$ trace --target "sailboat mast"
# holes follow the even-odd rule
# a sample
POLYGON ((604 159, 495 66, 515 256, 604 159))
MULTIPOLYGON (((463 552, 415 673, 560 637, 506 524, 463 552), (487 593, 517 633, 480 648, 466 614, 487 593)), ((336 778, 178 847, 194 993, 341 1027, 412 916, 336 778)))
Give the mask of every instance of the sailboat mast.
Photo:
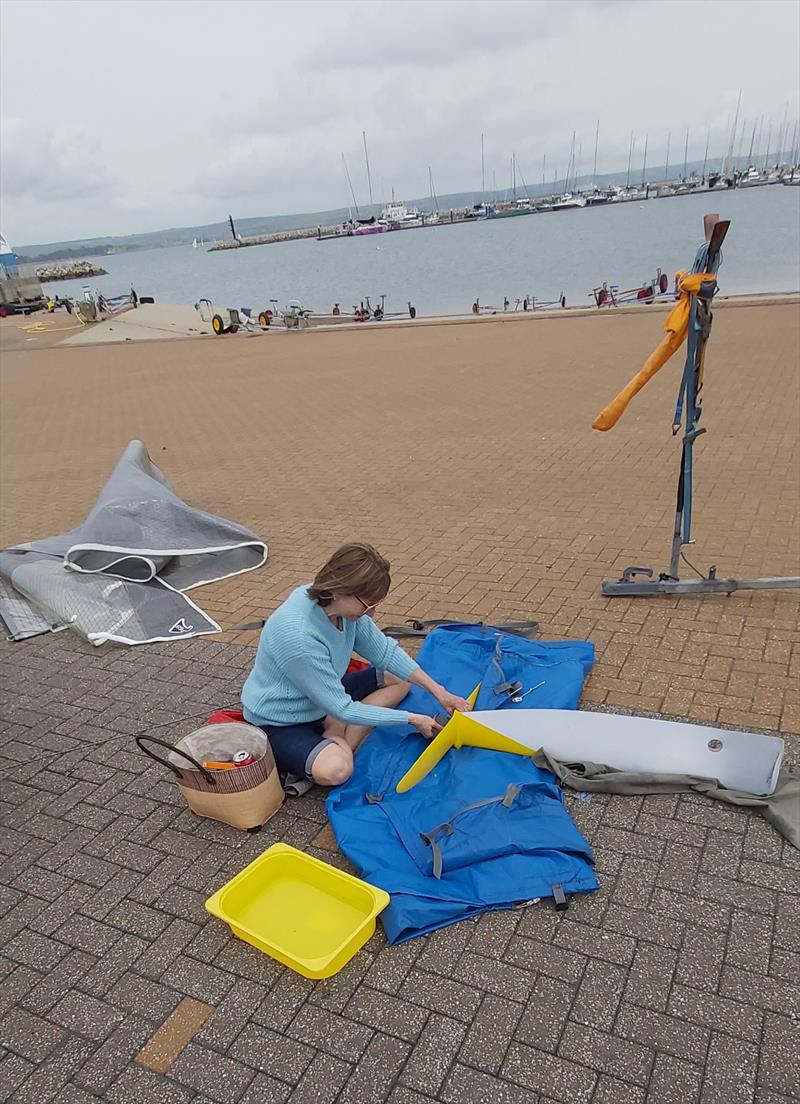
POLYGON ((779 167, 784 150, 785 141, 788 135, 788 100, 785 106, 784 118, 777 151, 777 155, 776 168, 779 167))
POLYGON ((705 179, 706 171, 708 154, 710 139, 710 125, 707 129, 707 139, 705 149, 702 175, 705 179))
POLYGON ((354 191, 348 168, 344 153, 342 152, 341 156, 345 175, 356 212, 358 217, 359 212, 358 205, 356 200, 354 191))
POLYGON ((754 122, 752 130, 750 146, 748 156, 748 168, 752 165, 753 154, 754 148, 757 125, 757 122, 754 122))
POLYGON ((630 188, 630 182, 631 164, 633 151, 634 137, 633 131, 631 131, 628 162, 627 169, 626 188, 630 188))
POLYGON ((670 151, 671 135, 671 131, 668 131, 667 142, 666 146, 665 169, 665 181, 669 181, 669 159, 670 151))
POLYGON ((769 158, 770 150, 772 126, 772 120, 770 119, 768 123, 768 130, 765 156, 764 160, 763 171, 767 170, 769 158))
POLYGON ((738 123, 742 94, 741 88, 739 91, 733 125, 731 131, 728 154, 726 161, 725 169, 729 172, 732 168, 735 140, 738 127, 738 123))
POLYGON ((646 133, 645 141, 643 159, 641 184, 644 186, 646 177, 646 171, 647 155, 649 135, 646 133))
POLYGON ((484 145, 484 134, 481 132, 481 197, 483 202, 485 199, 485 168, 484 145))
POLYGON ((542 172, 542 187, 545 188, 546 167, 547 155, 543 153, 542 172))
POLYGON ((437 213, 439 212, 437 195, 436 194, 431 168, 429 165, 429 180, 431 193, 431 197, 433 201, 435 209, 437 213))
POLYGON ((512 197, 514 202, 516 202, 516 160, 515 153, 512 152, 512 197))
POLYGON ((373 196, 371 180, 370 167, 368 155, 366 135, 365 131, 362 131, 362 136, 364 148, 366 169, 367 175, 369 196, 371 208, 373 205, 373 196))
POLYGON ((689 132, 689 128, 687 125, 685 136, 684 165, 684 170, 683 175, 684 181, 687 177, 688 173, 688 152, 689 132))
POLYGON ((594 151, 593 174, 593 188, 596 189, 597 167, 599 136, 599 119, 598 117, 596 124, 595 146, 594 151))

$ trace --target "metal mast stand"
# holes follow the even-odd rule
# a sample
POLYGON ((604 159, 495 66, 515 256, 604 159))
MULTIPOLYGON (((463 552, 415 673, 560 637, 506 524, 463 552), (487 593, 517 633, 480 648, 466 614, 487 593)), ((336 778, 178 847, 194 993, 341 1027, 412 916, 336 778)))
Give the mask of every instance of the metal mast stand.
MULTIPOLYGON (((604 580, 601 593, 611 596, 625 596, 675 594, 729 593, 744 589, 779 589, 800 587, 800 576, 747 579, 717 578, 716 565, 711 565, 706 576, 688 580, 679 579, 679 569, 683 546, 691 544, 693 477, 693 444, 706 429, 700 427, 705 350, 712 324, 712 300, 718 289, 716 279, 704 280, 698 293, 691 293, 686 359, 673 424, 673 435, 677 435, 685 421, 677 495, 677 502, 669 569, 654 579, 652 567, 628 566, 618 581, 604 580), (645 576, 647 581, 637 581, 635 576, 645 576)), ((730 224, 714 213, 704 217, 705 243, 697 252, 692 272, 716 274, 721 261, 720 250, 730 224)))

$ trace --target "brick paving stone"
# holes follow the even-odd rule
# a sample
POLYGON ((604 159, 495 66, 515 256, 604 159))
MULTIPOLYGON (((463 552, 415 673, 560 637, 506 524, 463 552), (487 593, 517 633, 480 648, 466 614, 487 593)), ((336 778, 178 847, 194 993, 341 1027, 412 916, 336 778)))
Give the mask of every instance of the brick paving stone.
POLYGON ((630 966, 633 959, 636 944, 634 939, 621 934, 617 934, 610 931, 599 930, 574 922, 565 922, 560 926, 556 935, 556 943, 587 955, 624 966, 630 966))
POLYGON ((214 1099, 223 1102, 237 1099, 243 1093, 254 1077, 254 1070, 248 1066, 194 1043, 190 1042, 178 1056, 169 1071, 171 1078, 200 1092, 206 1093, 214 1099))
POLYGON ((361 1057, 373 1033, 372 1029, 331 1012, 307 1004, 301 1008, 288 1028, 288 1033, 292 1038, 340 1058, 346 1061, 355 1062, 361 1057))
MULTIPOLYGON (((257 1073, 248 1088, 239 1100, 238 1104, 285 1104, 292 1090, 290 1085, 262 1073, 257 1073)), ((199 1098, 195 1097, 193 1104, 197 1104, 199 1098)))
POLYGON ((796 1019, 767 1012, 766 1016, 758 1075, 758 1085, 794 1099, 799 1098, 798 1069, 800 1069, 800 1029, 796 1019))
POLYGON ((452 1018, 433 1013, 412 1050, 400 1076, 401 1082, 409 1087, 437 1095, 450 1067, 458 1054, 466 1032, 465 1025, 452 1018))
POLYGON ((425 1026, 430 1014, 427 1009, 384 993, 362 986, 345 1008, 348 1017, 400 1039, 413 1042, 417 1039, 425 1026))
MULTIPOLYGON (((476 921, 466 921, 432 933, 426 939, 416 961, 418 967, 436 974, 450 975, 470 940, 476 921)), ((403 946, 411 946, 414 944, 407 944, 403 946)))
POLYGON ((211 965, 201 962, 179 954, 161 975, 160 981, 180 992, 211 1004, 221 1001, 234 983, 234 979, 230 974, 211 965))
POLYGON ((111 1034, 124 1018, 124 1014, 107 1003, 85 993, 74 991, 65 996, 48 1012, 48 1017, 52 1022, 60 1025, 75 1033, 84 1035, 95 1040, 101 1041, 111 1034))
POLYGON ((695 1023, 689 1023, 675 1016, 666 1015, 652 1010, 623 1004, 614 1029, 619 1036, 656 1048, 660 1053, 665 1053, 691 1061, 703 1062, 709 1043, 709 1032, 695 1023))
POLYGON ((326 1053, 318 1053, 289 1096, 290 1104, 331 1104, 338 1099, 341 1090, 351 1073, 353 1067, 348 1063, 337 1059, 326 1053))
POLYGON ((677 959, 677 952, 670 948, 640 942, 636 949, 633 962, 626 980, 624 994, 628 1002, 661 1011, 666 1010, 677 959))
POLYGON ((477 923, 468 943, 468 950, 490 958, 502 958, 510 940, 514 935, 520 919, 520 914, 514 910, 505 910, 494 912, 488 912, 479 917, 477 923))
POLYGON ((388 1099, 387 1104, 439 1104, 434 1098, 417 1092, 404 1086, 397 1086, 393 1090, 388 1099))
MULTIPOLYGON (((466 1065, 491 1074, 499 1073, 508 1047, 523 1014, 524 1009, 521 1004, 491 994, 487 994, 470 1026, 459 1054, 459 1060, 466 1065)), ((536 990, 531 999, 536 1002, 536 990)))
POLYGON ((601 1072, 607 1073, 637 1084, 646 1085, 652 1067, 654 1055, 653 1048, 623 1039, 616 1036, 568 1023, 564 1031, 558 1051, 559 1055, 601 1072))
POLYGON ((471 953, 466 951, 457 964, 454 972, 461 981, 486 991, 521 1001, 527 1000, 533 988, 536 974, 528 970, 471 953))
POLYGON ((284 1031, 313 990, 313 983, 297 976, 284 969, 272 987, 253 1018, 257 1022, 278 1031, 284 1031))
POLYGON ((575 987, 541 974, 537 979, 536 986, 515 1033, 516 1038, 540 1050, 556 1053, 570 1012, 575 995, 575 987))
POLYGON ((757 1047, 722 1034, 714 1034, 711 1039, 700 1104, 716 1104, 721 1100, 735 1104, 750 1104, 754 1097, 759 1055, 757 1047))
POLYGON ((29 1011, 43 1015, 75 986, 84 984, 86 977, 97 963, 95 957, 73 949, 60 961, 58 969, 49 973, 21 999, 20 1004, 29 1011))
POLYGON ((483 995, 480 990, 472 988, 457 981, 430 974, 421 970, 414 970, 409 975, 400 990, 400 997, 429 1009, 454 1016, 466 1022, 470 1022, 478 1010, 483 995))
POLYGON ((431 936, 422 945, 421 941, 411 941, 395 946, 386 946, 379 951, 369 966, 364 978, 366 985, 396 995, 416 962, 428 950, 431 936))
POLYGON ((124 934, 109 951, 96 961, 92 968, 86 971, 79 984, 82 990, 98 997, 104 997, 117 981, 134 965, 138 968, 139 957, 147 944, 137 936, 124 934))
POLYGON ((411 1051, 411 1046, 401 1040, 377 1033, 370 1041, 366 1050, 345 1085, 338 1099, 338 1104, 373 1104, 387 1097, 411 1051))
POLYGON ((642 1104, 645 1100, 645 1092, 643 1088, 625 1083, 603 1073, 600 1078, 592 1100, 592 1104, 642 1104))
POLYGON ((313 1047, 254 1023, 249 1023, 243 1030, 227 1051, 230 1056, 251 1066, 255 1069, 291 1084, 295 1084, 313 1059, 315 1052, 313 1047))
POLYGON ((761 1008, 779 1013, 800 1014, 800 984, 793 984, 770 977, 758 977, 758 984, 754 984, 754 974, 733 967, 724 967, 719 988, 720 995, 747 1004, 751 1004, 761 1008))
POLYGON ((742 910, 734 910, 732 917, 731 930, 725 954, 725 961, 736 967, 760 973, 767 973, 769 968, 773 934, 773 922, 772 918, 746 912, 742 910))
POLYGON ((172 1080, 138 1066, 132 1065, 127 1068, 106 1092, 105 1099, 111 1104, 189 1104, 195 1095, 193 1089, 178 1084, 172 1080))
POLYGON ((131 1063, 136 1055, 152 1033, 152 1024, 136 1016, 130 1016, 119 1025, 93 1053, 75 1074, 75 1081, 84 1088, 100 1095, 110 1086, 131 1063))
POLYGON ((761 1010, 717 995, 675 984, 670 995, 668 1011, 694 1025, 700 1024, 708 1028, 713 1028, 757 1044, 761 1037, 763 1018, 761 1010))
POLYGON ((171 1013, 181 1000, 181 994, 172 989, 140 976, 132 971, 125 974, 112 988, 107 995, 108 1002, 116 1007, 136 1013, 146 1018, 161 1022, 171 1013))
POLYGON ((91 1056, 94 1048, 92 1044, 83 1039, 73 1037, 67 1039, 46 1059, 37 1066, 28 1079, 15 1090, 13 1099, 15 1104, 45 1104, 50 1101, 57 1102, 61 1099, 64 1086, 91 1056))
POLYGON ((703 1074, 702 1067, 694 1065, 672 1056, 661 1054, 657 1054, 648 1090, 647 1098, 648 1104, 695 1104, 699 1100, 703 1074))
POLYGON ((608 1030, 612 1027, 618 1011, 626 981, 626 971, 622 968, 603 961, 591 960, 588 964, 571 1009, 571 1019, 579 1023, 600 1029, 608 1030))
POLYGON ((502 1076, 537 1092, 543 1093, 564 1104, 583 1104, 590 1101, 597 1081, 597 1073, 590 1068, 554 1055, 546 1054, 531 1047, 518 1043, 512 1043, 501 1071, 502 1076))
POLYGON ((0 1021, 0 1044, 21 1057, 35 1062, 44 1059, 66 1036, 65 1032, 59 1027, 21 1009, 16 1009, 6 1014, 0 1021))
POLYGON ((52 970, 60 960, 66 956, 69 951, 69 947, 63 943, 29 930, 23 930, 5 948, 5 953, 17 963, 48 971, 52 970))
POLYGON ((538 1093, 467 1066, 456 1064, 439 1092, 438 1100, 446 1104, 473 1104, 490 1101, 494 1104, 538 1104, 541 1100, 538 1093))
POLYGON ((515 936, 511 941, 506 952, 506 960, 566 982, 574 982, 580 980, 586 967, 587 957, 583 954, 575 953, 561 946, 554 946, 535 939, 531 939, 515 936))
POLYGON ((0 1100, 13 1100, 15 1092, 36 1068, 35 1063, 11 1052, 6 1052, 0 1061, 0 1100))
POLYGON ((244 979, 236 979, 233 985, 218 1003, 195 1037, 197 1042, 224 1052, 246 1025, 255 1011, 260 1007, 266 994, 264 986, 244 979))
POLYGON ((691 987, 717 991, 723 967, 727 938, 727 933, 688 928, 681 950, 675 974, 676 980, 691 987))

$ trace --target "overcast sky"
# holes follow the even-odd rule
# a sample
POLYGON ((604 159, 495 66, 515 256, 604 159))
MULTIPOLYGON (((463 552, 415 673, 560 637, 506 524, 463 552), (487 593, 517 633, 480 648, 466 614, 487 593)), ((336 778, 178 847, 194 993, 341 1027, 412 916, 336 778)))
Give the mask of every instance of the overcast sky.
POLYGON ((481 188, 480 134, 485 133, 487 187, 507 185, 512 151, 528 184, 540 181, 545 153, 548 177, 566 168, 573 128, 583 148, 582 168, 591 172, 596 119, 600 119, 598 172, 626 168, 631 129, 637 133, 637 165, 649 132, 648 164, 663 163, 668 130, 672 130, 672 161, 682 161, 685 126, 690 126, 689 157, 702 158, 710 125, 712 155, 723 155, 740 87, 748 151, 753 121, 773 119, 773 146, 788 102, 789 132, 800 113, 800 5, 794 0, 438 0, 306 0, 276 3, 234 0, 2 0, 0 37, 2 136, 2 232, 17 245, 220 221, 230 212, 239 217, 320 210, 349 204, 340 153, 346 154, 358 201, 369 202, 361 134, 367 132, 375 201, 427 195, 429 165, 439 194, 481 188))

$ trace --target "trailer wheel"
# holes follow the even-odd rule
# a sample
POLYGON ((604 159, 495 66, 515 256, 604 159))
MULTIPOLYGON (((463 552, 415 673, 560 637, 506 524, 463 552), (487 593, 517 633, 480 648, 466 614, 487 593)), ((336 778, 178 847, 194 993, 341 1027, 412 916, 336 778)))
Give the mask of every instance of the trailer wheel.
POLYGON ((225 326, 222 317, 216 313, 212 318, 212 328, 215 335, 222 335, 225 331, 225 326))
POLYGON ((269 328, 270 324, 270 318, 267 313, 262 311, 258 316, 258 320, 259 326, 263 329, 269 328))

